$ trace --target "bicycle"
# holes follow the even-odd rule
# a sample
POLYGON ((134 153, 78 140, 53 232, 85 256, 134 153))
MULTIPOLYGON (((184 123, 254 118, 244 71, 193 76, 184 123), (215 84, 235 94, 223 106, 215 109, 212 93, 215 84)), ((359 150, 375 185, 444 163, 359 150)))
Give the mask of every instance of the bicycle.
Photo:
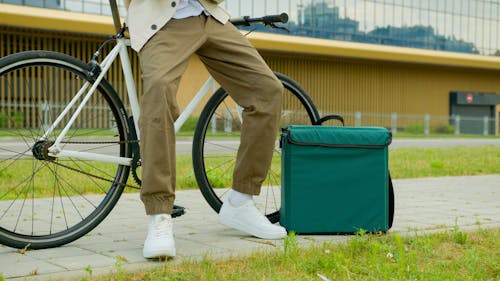
MULTIPOLYGON (((125 36, 126 26, 121 24, 115 0, 110 0, 116 34, 102 44, 88 64, 61 53, 49 51, 28 51, 10 55, 0 59, 0 94, 5 98, 3 107, 15 107, 23 103, 31 108, 20 119, 8 114, 0 128, 0 243, 15 248, 41 249, 60 246, 78 239, 96 227, 111 211, 125 188, 140 188, 140 154, 138 140, 138 118, 140 111, 137 92, 127 51, 131 41, 125 36), (108 70, 119 55, 131 110, 131 116, 116 92, 105 77, 108 70), (114 42, 114 46, 102 61, 98 61, 102 46, 114 42), (130 172, 137 184, 127 183, 130 172)), ((211 96, 201 112, 194 134, 192 152, 194 175, 204 197, 211 207, 218 213, 228 188, 220 185, 220 178, 231 173, 235 159, 239 133, 242 121, 241 110, 222 87, 211 96)), ((282 74, 275 73, 285 87, 281 124, 314 124, 319 118, 319 114, 313 102, 297 82, 282 74)), ((272 167, 256 204, 273 223, 278 221, 280 204, 279 164, 272 167)), ((175 122, 176 133, 208 92, 206 88, 213 80, 209 79, 175 122)), ((249 25, 256 22, 276 27, 275 22, 287 22, 286 14, 256 18, 244 17, 231 22, 240 25, 249 25)), ((178 207, 176 215, 180 215, 184 209, 178 207)), ((274 153, 279 156, 279 146, 274 153)))

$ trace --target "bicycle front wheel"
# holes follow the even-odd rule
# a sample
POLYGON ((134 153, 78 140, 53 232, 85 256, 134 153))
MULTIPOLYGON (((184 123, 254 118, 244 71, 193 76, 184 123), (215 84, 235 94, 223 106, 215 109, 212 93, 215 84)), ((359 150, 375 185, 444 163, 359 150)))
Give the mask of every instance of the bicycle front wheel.
MULTIPOLYGON (((210 99, 199 117, 193 140, 193 168, 198 185, 205 199, 214 210, 218 213, 232 184, 232 176, 236 159, 237 150, 239 146, 242 123, 242 110, 226 92, 222 87, 210 99)), ((315 106, 302 88, 293 80, 283 74, 275 73, 285 88, 280 123, 280 128, 290 124, 301 125, 310 125, 320 118, 315 106)), ((281 170, 281 160, 279 144, 277 139, 271 167, 262 187, 260 195, 254 197, 257 208, 268 217, 273 224, 279 220, 279 211, 281 204, 280 190, 281 170)))
MULTIPOLYGON (((71 242, 87 233, 100 223, 111 210, 121 195, 129 173, 129 167, 116 164, 105 163, 81 159, 74 157, 56 158, 48 155, 48 149, 66 124, 83 98, 78 99, 75 105, 67 107, 78 91, 88 82, 92 83, 88 65, 71 57, 59 53, 42 51, 31 51, 0 58, 0 178, 0 243, 11 247, 36 249, 54 247, 71 242), (66 108, 69 114, 65 115, 61 124, 57 125, 47 137, 43 137, 56 119, 66 108)), ((112 87, 104 79, 83 108, 61 143, 62 149, 67 150, 117 156, 130 157, 130 149, 127 144, 128 138, 127 134, 128 130, 126 111, 112 87)))

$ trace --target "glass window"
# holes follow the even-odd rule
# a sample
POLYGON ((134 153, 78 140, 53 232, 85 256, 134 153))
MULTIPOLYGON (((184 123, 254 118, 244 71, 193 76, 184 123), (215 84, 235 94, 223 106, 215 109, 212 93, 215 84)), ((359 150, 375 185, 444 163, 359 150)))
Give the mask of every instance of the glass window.
POLYGON ((435 27, 436 33, 442 35, 444 34, 445 26, 445 14, 441 12, 437 12, 439 13, 436 13, 437 17, 437 23, 435 27))
MULTIPOLYGON (((436 1, 432 0, 433 1, 429 1, 429 6, 428 6, 430 10, 437 11, 438 9, 438 2, 440 1, 436 1)), ((464 0, 467 1, 469 0, 464 0)))
POLYGON ((420 24, 424 26, 428 26, 431 25, 430 22, 430 11, 427 9, 423 9, 421 10, 420 11, 420 24))
POLYGON ((444 24, 443 35, 447 36, 447 37, 452 35, 452 31, 453 19, 452 14, 448 13, 447 13, 445 15, 445 20, 444 24))
POLYGON ((72 11, 78 12, 82 12, 83 10, 83 3, 82 1, 72 0, 66 0, 65 3, 65 9, 72 11))
POLYGON ((100 3, 99 3, 95 1, 86 1, 82 3, 84 3, 83 12, 88 13, 90 13, 99 14, 101 10, 100 9, 100 3))
MULTIPOLYGON (((290 17, 290 27, 292 31, 292 35, 315 36, 326 38, 357 41, 370 43, 387 44, 425 48, 470 52, 475 48, 479 49, 487 54, 493 53, 500 48, 500 0, 249 0, 230 0, 222 4, 234 17, 246 15, 257 16, 287 12, 290 17)), ((64 9, 71 11, 104 14, 110 14, 110 8, 107 0, 0 0, 0 3, 6 3, 64 9)), ((120 10, 124 16, 123 0, 118 0, 120 10)))
POLYGON ((26 5, 38 7, 44 7, 44 5, 43 0, 25 0, 24 3, 26 5))
POLYGON ((496 44, 497 39, 498 35, 498 30, 494 21, 490 20, 486 21, 485 22, 485 27, 487 42, 485 42, 487 46, 490 50, 494 50, 497 47, 496 44))
POLYGON ((498 22, 500 20, 499 16, 500 12, 500 2, 498 3, 492 3, 491 10, 490 8, 491 14, 491 19, 498 22))
POLYGON ((357 16, 358 11, 357 9, 358 3, 362 0, 347 0, 346 3, 346 16, 351 19, 358 19, 358 14, 357 16))
POLYGON ((471 17, 473 17, 476 13, 477 9, 477 5, 476 2, 471 0, 472 1, 467 1, 467 15, 471 17))
POLYGON ((226 8, 230 13, 232 17, 240 17, 241 15, 239 9, 238 1, 225 1, 226 5, 226 8))
POLYGON ((441 1, 436 1, 438 5, 437 6, 437 10, 443 12, 446 10, 446 2, 443 0, 439 0, 441 1))
POLYGON ((5 3, 12 4, 16 4, 20 5, 23 4, 23 0, 2 0, 4 1, 0 1, 0 2, 5 3))
POLYGON ((460 35, 462 31, 461 30, 461 17, 459 14, 456 14, 452 15, 452 37, 458 40, 461 36, 460 35))
POLYGON ((407 26, 408 26, 412 25, 411 20, 410 22, 411 16, 411 8, 408 6, 406 6, 402 8, 402 25, 407 26))
POLYGON ((459 13, 462 15, 468 15, 468 6, 470 1, 468 0, 457 0, 458 3, 456 4, 459 9, 459 13))
POLYGON ((477 37, 475 42, 474 42, 476 46, 484 49, 486 46, 486 39, 488 36, 487 31, 485 28, 484 23, 485 25, 485 20, 481 18, 478 18, 476 22, 477 24, 476 28, 476 32, 478 32, 477 37))
POLYGON ((429 21, 428 25, 433 27, 436 28, 437 26, 437 19, 438 21, 437 17, 438 13, 435 11, 430 11, 429 14, 429 21))
POLYGON ((376 26, 383 26, 385 25, 384 8, 382 3, 375 3, 374 12, 374 21, 376 26))
POLYGON ((410 24, 411 25, 418 25, 419 23, 419 9, 413 8, 411 9, 410 24))
POLYGON ((441 0, 439 1, 444 1, 445 3, 445 12, 449 13, 453 13, 454 6, 456 5, 457 0, 441 0))
POLYGON ((242 1, 240 0, 238 4, 238 12, 239 16, 249 16, 253 17, 262 16, 261 14, 255 14, 255 12, 253 9, 253 1, 242 1))
POLYGON ((461 1, 454 0, 453 2, 452 0, 450 12, 452 12, 454 14, 459 14, 460 12, 460 7, 461 3, 460 3, 461 1))
POLYGON ((384 4, 384 16, 385 22, 384 26, 393 26, 395 25, 395 21, 394 16, 395 18, 394 9, 394 5, 384 4))
MULTIPOLYGON (((294 10, 292 10, 291 0, 279 0, 278 3, 278 11, 276 12, 280 13, 285 12, 289 14, 291 20, 296 17, 296 11, 294 10)), ((246 2, 251 2, 249 1, 243 1, 246 2)))
MULTIPOLYGON (((252 2, 253 5, 252 9, 252 13, 254 16, 263 15, 265 14, 264 8, 266 0, 253 0, 252 2)), ((230 1, 224 1, 227 2, 232 2, 230 1)))
POLYGON ((369 32, 369 31, 374 29, 376 25, 375 18, 375 5, 374 3, 369 1, 365 1, 363 5, 363 19, 362 28, 365 32, 369 32))
POLYGON ((498 49, 500 52, 500 28, 499 21, 495 21, 497 22, 492 22, 492 30, 490 34, 492 35, 491 38, 491 48, 493 49, 493 53, 495 53, 498 49))
POLYGON ((393 11, 394 15, 393 22, 392 24, 395 26, 397 26, 401 27, 403 24, 403 17, 402 19, 403 11, 403 7, 401 6, 395 6, 393 11))
MULTIPOLYGON (((265 1, 264 4, 264 8, 265 14, 272 14, 276 13, 276 2, 274 1, 265 1)), ((321 1, 317 1, 315 2, 319 2, 321 1)))

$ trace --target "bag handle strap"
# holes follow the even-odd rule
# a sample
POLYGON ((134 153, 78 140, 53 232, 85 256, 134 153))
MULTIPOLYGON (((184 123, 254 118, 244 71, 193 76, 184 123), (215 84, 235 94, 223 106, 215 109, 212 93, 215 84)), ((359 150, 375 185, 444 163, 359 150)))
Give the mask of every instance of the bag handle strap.
POLYGON ((389 172, 388 176, 389 186, 389 210, 388 227, 389 229, 392 227, 394 218, 394 211, 395 205, 394 190, 392 180, 389 172))
POLYGON ((343 127, 344 125, 345 127, 344 118, 342 116, 338 115, 328 115, 323 117, 314 123, 313 125, 322 125, 325 121, 332 120, 337 120, 341 122, 343 127))

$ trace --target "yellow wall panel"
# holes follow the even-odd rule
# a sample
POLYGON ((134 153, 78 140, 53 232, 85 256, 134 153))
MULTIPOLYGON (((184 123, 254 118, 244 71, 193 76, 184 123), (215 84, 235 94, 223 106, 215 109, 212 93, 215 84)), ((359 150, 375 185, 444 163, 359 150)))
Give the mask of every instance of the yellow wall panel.
POLYGON ((285 73, 300 82, 313 98, 321 110, 335 112, 349 112, 356 111, 386 113, 430 114, 445 115, 449 114, 449 92, 454 91, 472 91, 496 93, 500 93, 499 71, 495 71, 414 64, 395 63, 379 61, 341 59, 343 58, 328 59, 317 57, 279 55, 266 52, 264 55, 270 66, 277 71, 285 73))
MULTIPOLYGON (((289 54, 277 51, 260 50, 272 69, 285 74, 298 81, 310 95, 322 113, 350 113, 358 111, 365 113, 383 113, 449 115, 449 92, 454 91, 470 91, 495 93, 500 94, 500 70, 496 69, 434 65, 419 63, 396 62, 363 58, 353 58, 310 54, 289 54)), ((87 62, 100 45, 107 37, 98 35, 86 35, 64 32, 56 32, 0 26, 0 57, 17 52, 36 49, 51 50, 65 53, 87 62)), ((179 106, 183 108, 208 77, 208 73, 198 58, 193 57, 185 74, 181 81, 178 97, 179 106)), ((125 85, 119 63, 115 63, 107 77, 124 101, 128 100, 125 93, 125 85)), ((143 86, 140 77, 140 66, 136 53, 129 51, 139 92, 143 86)), ((11 99, 11 97, 3 97, 0 92, 0 100, 11 99)), ((104 52, 110 51, 108 46, 104 52)))

